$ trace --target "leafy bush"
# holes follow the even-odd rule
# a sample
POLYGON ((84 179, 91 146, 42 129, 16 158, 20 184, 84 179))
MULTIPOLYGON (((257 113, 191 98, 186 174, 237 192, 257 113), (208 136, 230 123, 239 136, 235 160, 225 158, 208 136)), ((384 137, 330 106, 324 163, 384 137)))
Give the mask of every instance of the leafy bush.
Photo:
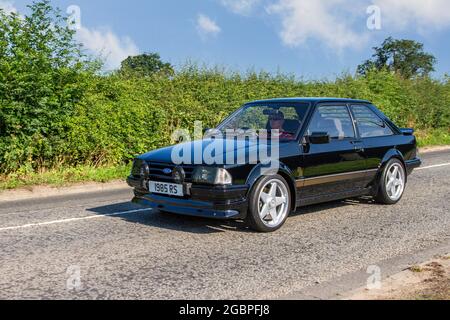
POLYGON ((71 135, 67 145, 72 154, 68 164, 88 163, 101 164, 115 164, 130 160, 134 155, 171 144, 170 133, 179 128, 192 129, 195 121, 202 121, 205 127, 213 127, 243 103, 255 99, 280 97, 311 96, 344 97, 370 100, 401 126, 410 126, 423 130, 443 128, 448 131, 449 125, 449 81, 443 82, 426 78, 411 80, 405 80, 386 71, 369 73, 366 77, 343 76, 334 81, 299 81, 287 76, 250 73, 244 76, 237 74, 229 74, 215 70, 202 70, 191 67, 170 78, 161 77, 124 79, 118 76, 97 77, 91 85, 85 98, 77 107, 77 113, 71 120, 71 135))
POLYGON ((205 127, 213 127, 242 104, 250 100, 281 97, 315 96, 357 98, 370 100, 401 126, 413 127, 427 133, 422 135, 429 143, 436 143, 432 133, 440 132, 439 136, 447 142, 450 132, 450 78, 439 80, 423 77, 406 80, 388 71, 369 71, 363 76, 353 76, 345 74, 332 81, 303 81, 289 75, 249 72, 245 74, 224 71, 218 68, 204 69, 191 64, 170 76, 163 73, 147 74, 144 78, 138 74, 121 74, 99 75, 96 71, 96 64, 85 57, 73 39, 73 32, 64 25, 65 20, 44 0, 31 6, 32 14, 23 19, 14 14, 8 15, 0 13, 0 174, 25 174, 68 167, 102 167, 127 164, 135 155, 170 144, 172 131, 179 128, 192 129, 195 121, 202 121, 205 127))
POLYGON ((44 140, 34 138, 27 140, 11 135, 5 139, 9 145, 8 153, 2 150, 2 172, 14 171, 21 167, 38 170, 43 167, 85 165, 103 166, 127 163, 136 155, 171 144, 171 134, 178 128, 193 129, 194 121, 202 121, 205 127, 213 127, 243 103, 251 100, 277 97, 316 96, 357 98, 370 100, 401 126, 410 126, 424 130, 443 128, 448 131, 449 126, 450 86, 448 80, 443 82, 430 79, 404 80, 386 72, 371 73, 364 77, 343 76, 333 81, 298 81, 290 77, 274 76, 253 73, 245 75, 219 73, 213 70, 191 70, 187 72, 183 71, 170 78, 156 76, 148 78, 122 78, 117 75, 90 77, 82 98, 74 105, 69 116, 60 123, 62 130, 44 140))
POLYGON ((78 45, 73 39, 73 34, 58 11, 53 9, 48 1, 34 3, 30 6, 31 14, 23 18, 14 13, 6 14, 0 9, 0 171, 5 172, 20 170, 27 170, 56 165, 63 153, 66 135, 69 131, 68 122, 73 115, 77 104, 81 101, 85 93, 89 76, 94 71, 90 62, 85 59, 78 45))

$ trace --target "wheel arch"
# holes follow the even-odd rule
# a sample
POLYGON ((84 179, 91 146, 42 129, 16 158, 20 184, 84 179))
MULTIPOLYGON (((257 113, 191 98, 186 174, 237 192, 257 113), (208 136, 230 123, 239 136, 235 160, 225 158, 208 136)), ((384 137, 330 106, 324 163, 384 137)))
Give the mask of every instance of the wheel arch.
MULTIPOLYGON (((291 210, 295 212, 297 205, 297 191, 295 179, 292 170, 285 164, 280 162, 278 170, 274 170, 273 174, 277 174, 284 178, 286 181, 290 190, 291 196, 291 210)), ((247 180, 247 184, 249 187, 248 196, 253 189, 255 185, 262 177, 261 171, 265 167, 261 164, 259 164, 251 171, 247 180)))
MULTIPOLYGON (((406 163, 403 154, 397 149, 393 148, 388 151, 384 156, 380 164, 379 169, 376 176, 375 183, 375 190, 377 191, 380 185, 379 184, 381 177, 386 166, 392 159, 396 159, 400 161, 401 162, 406 174, 406 163)), ((405 173, 405 183, 407 183, 408 177, 407 173, 406 175, 405 173)))
POLYGON ((399 160, 402 164, 404 168, 404 169, 406 173, 406 163, 403 154, 397 149, 390 149, 385 155, 382 160, 380 166, 380 172, 382 172, 389 161, 394 158, 399 160))

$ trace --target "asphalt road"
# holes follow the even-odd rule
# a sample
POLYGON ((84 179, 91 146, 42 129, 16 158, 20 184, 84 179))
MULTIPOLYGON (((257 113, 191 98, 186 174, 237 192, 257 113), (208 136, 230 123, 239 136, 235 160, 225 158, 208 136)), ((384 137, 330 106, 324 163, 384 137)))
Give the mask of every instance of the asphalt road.
POLYGON ((176 216, 143 210, 129 203, 132 191, 118 191, 50 199, 39 199, 14 203, 0 203, 0 298, 5 299, 210 299, 254 299, 279 298, 300 290, 311 290, 319 283, 329 282, 383 261, 445 245, 450 243, 450 151, 423 155, 424 167, 411 176, 406 193, 401 203, 395 206, 381 206, 364 199, 343 201, 304 208, 290 218, 281 230, 272 234, 253 233, 237 222, 223 222, 176 216))

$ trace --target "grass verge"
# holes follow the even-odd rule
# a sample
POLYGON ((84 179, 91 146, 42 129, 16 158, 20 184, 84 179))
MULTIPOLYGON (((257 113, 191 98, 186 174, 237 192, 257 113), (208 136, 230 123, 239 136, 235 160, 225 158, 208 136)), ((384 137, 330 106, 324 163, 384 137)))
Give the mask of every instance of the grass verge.
POLYGON ((47 185, 57 187, 62 187, 77 183, 88 182, 99 182, 103 183, 118 180, 124 180, 129 175, 131 168, 131 164, 127 165, 108 167, 79 166, 70 168, 60 168, 39 173, 19 174, 12 174, 5 176, 0 176, 0 190, 6 190, 38 185, 47 185))
POLYGON ((434 130, 418 130, 415 134, 418 139, 419 147, 439 146, 450 145, 450 130, 448 129, 436 129, 434 130))

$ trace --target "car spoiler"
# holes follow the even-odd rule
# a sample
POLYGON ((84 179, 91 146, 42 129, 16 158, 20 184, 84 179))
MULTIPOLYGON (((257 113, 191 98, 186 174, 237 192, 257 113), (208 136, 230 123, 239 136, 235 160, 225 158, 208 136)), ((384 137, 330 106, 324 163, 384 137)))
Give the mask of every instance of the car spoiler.
POLYGON ((406 136, 410 136, 414 135, 415 130, 411 128, 401 128, 400 130, 402 134, 406 136))

